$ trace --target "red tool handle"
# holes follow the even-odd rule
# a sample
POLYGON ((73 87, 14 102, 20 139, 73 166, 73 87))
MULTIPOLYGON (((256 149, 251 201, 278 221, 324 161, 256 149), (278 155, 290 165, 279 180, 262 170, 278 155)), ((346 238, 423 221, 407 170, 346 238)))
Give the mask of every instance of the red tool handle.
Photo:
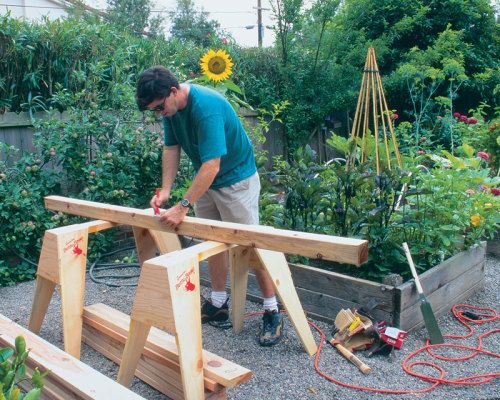
MULTIPOLYGON (((154 209, 154 214, 157 215, 160 213, 159 207, 155 206, 154 209)), ((156 197, 159 198, 161 189, 157 188, 155 192, 156 197)))

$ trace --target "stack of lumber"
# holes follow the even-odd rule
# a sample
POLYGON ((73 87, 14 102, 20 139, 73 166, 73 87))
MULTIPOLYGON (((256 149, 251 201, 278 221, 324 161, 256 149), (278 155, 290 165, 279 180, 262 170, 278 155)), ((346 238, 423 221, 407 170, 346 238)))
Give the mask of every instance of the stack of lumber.
MULTIPOLYGON (((156 328, 152 327, 135 373, 137 377, 174 400, 184 399, 177 347, 175 337, 156 328)), ((95 304, 84 308, 83 317, 83 332, 82 337, 84 342, 111 360, 119 364, 128 335, 130 316, 103 304, 95 304)), ((252 375, 251 371, 214 354, 203 350, 203 368, 206 399, 226 399, 226 388, 231 388, 250 379, 252 375)))
MULTIPOLYGON (((144 400, 143 398, 83 363, 62 350, 54 346, 43 339, 0 314, 0 348, 9 347, 15 350, 15 338, 21 334, 26 340, 26 348, 30 350, 26 363, 27 375, 30 376, 36 367, 42 372, 50 370, 43 387, 41 399, 52 400, 107 400, 111 399, 130 400, 144 400)), ((29 388, 25 385, 21 385, 25 389, 29 388)))

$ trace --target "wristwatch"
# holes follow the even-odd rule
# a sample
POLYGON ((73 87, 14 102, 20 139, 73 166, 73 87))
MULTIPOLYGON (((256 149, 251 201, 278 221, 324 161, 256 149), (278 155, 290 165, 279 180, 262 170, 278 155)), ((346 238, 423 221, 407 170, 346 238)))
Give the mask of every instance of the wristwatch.
POLYGON ((186 208, 191 208, 191 204, 189 200, 185 198, 183 198, 180 202, 181 206, 185 207, 186 208))

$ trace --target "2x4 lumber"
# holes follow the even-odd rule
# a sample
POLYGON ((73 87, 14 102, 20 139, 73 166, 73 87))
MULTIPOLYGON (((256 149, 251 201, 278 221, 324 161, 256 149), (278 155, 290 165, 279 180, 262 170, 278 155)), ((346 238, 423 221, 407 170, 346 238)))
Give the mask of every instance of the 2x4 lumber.
MULTIPOLYGON (((176 373, 164 365, 158 363, 143 354, 140 359, 135 373, 136 377, 167 396, 173 400, 184 400, 182 389, 180 373, 176 373)), ((120 364, 124 348, 124 344, 119 342, 86 324, 84 323, 82 341, 115 363, 120 364)))
MULTIPOLYGON (((135 373, 136 377, 164 394, 169 398, 173 400, 186 400, 182 388, 182 378, 180 374, 179 365, 174 363, 167 359, 163 358, 156 353, 152 352, 143 352, 136 369, 135 373)), ((124 347, 124 344, 101 332, 102 326, 97 330, 86 324, 85 323, 83 331, 83 340, 91 347, 119 365, 124 347)), ((205 400, 226 399, 226 388, 210 380, 211 384, 209 388, 206 384, 205 389, 205 400)), ((205 378, 205 382, 210 381, 205 378)))
MULTIPOLYGON (((88 400, 106 400, 110 399, 131 400, 144 400, 142 397, 125 388, 82 362, 54 346, 43 339, 15 323, 3 315, 0 315, 0 347, 15 348, 15 338, 21 334, 25 339, 27 347, 30 351, 27 362, 32 369, 37 367, 42 371, 51 370, 46 380, 51 383, 47 386, 58 386, 66 395, 65 399, 88 400)), ((49 393, 44 393, 48 398, 52 398, 49 393)))
POLYGON ((96 221, 85 222, 87 223, 77 224, 82 228, 86 227, 88 229, 88 233, 94 233, 109 229, 115 227, 119 226, 120 224, 110 222, 101 220, 94 220, 96 221))
POLYGON ((151 215, 151 211, 94 202, 58 196, 46 196, 45 201, 46 208, 71 214, 123 224, 210 240, 214 240, 220 242, 270 250, 351 264, 360 265, 368 259, 368 244, 366 240, 284 230, 265 226, 251 226, 240 224, 209 220, 191 217, 186 217, 181 224, 174 228, 162 223, 159 216, 151 215))
MULTIPOLYGON (((138 378, 149 384, 168 396, 171 397, 176 394, 183 396, 182 391, 182 385, 179 364, 147 348, 144 348, 137 367, 135 374, 138 378)), ((82 337, 84 342, 117 364, 121 364, 122 356, 126 340, 125 336, 93 320, 85 319, 83 327, 83 333, 82 337)), ((205 389, 209 391, 215 391, 222 390, 224 387, 209 379, 205 378, 205 389)))
POLYGON ((39 332, 47 311, 50 301, 52 298, 55 289, 56 283, 53 282, 41 276, 37 276, 33 303, 29 321, 29 328, 32 332, 37 333, 39 332))
POLYGON ((233 328, 236 333, 241 332, 244 324, 244 316, 247 288, 248 284, 249 264, 251 249, 239 246, 229 251, 230 272, 231 290, 232 314, 233 328))
POLYGON ((65 351, 77 358, 80 359, 81 343, 82 315, 84 302, 87 247, 88 237, 88 232, 86 229, 81 231, 76 235, 81 234, 80 238, 76 240, 82 240, 79 244, 81 252, 80 254, 73 254, 72 259, 60 263, 60 287, 63 324, 64 346, 65 351))
MULTIPOLYGON (((245 368, 203 349, 203 370, 205 379, 204 386, 215 391, 214 382, 223 386, 230 388, 242 383, 251 378, 252 372, 245 368)), ((129 316, 104 304, 95 304, 84 308, 83 316, 84 324, 91 326, 101 331, 106 335, 111 336, 110 331, 115 333, 114 338, 124 344, 128 334, 130 320, 129 316), (103 327, 109 330, 104 332, 103 327)), ((178 365, 179 357, 175 337, 152 326, 143 353, 145 357, 151 357, 152 352, 158 354, 162 360, 170 360, 178 365)))
POLYGON ((201 399, 204 395, 203 355, 202 340, 200 291, 199 264, 197 257, 179 260, 176 264, 168 266, 168 282, 171 295, 172 311, 176 333, 175 337, 179 354, 179 362, 183 385, 183 389, 186 399, 201 399))

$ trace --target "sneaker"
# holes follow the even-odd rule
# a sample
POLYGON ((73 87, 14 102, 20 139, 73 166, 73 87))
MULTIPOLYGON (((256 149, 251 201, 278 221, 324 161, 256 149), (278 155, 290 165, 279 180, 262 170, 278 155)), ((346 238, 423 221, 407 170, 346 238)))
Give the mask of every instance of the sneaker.
POLYGON ((231 321, 229 319, 229 310, 228 303, 229 299, 219 308, 213 305, 210 299, 206 299, 202 306, 201 311, 201 319, 202 323, 208 323, 209 325, 217 327, 223 329, 228 329, 232 327, 231 321))
POLYGON ((283 318, 280 312, 275 310, 274 311, 266 310, 263 315, 263 319, 262 330, 259 337, 259 344, 262 346, 272 346, 278 343, 281 339, 284 325, 283 318))

